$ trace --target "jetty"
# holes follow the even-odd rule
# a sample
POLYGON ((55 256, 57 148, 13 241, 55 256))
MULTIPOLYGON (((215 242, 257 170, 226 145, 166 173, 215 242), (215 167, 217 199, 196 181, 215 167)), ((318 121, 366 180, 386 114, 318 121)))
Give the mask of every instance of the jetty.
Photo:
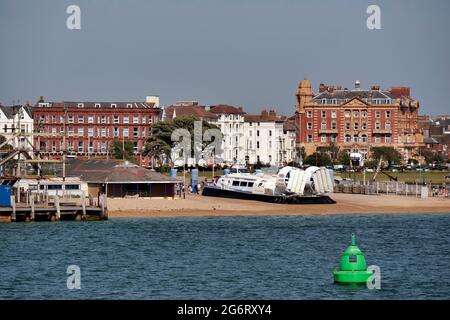
POLYGON ((106 202, 106 196, 102 194, 95 200, 90 197, 85 197, 81 196, 76 198, 69 195, 60 196, 58 195, 50 196, 44 193, 28 193, 24 198, 17 195, 11 195, 9 199, 9 205, 4 205, 0 206, 0 216, 9 217, 11 222, 42 221, 83 221, 104 220, 108 220, 108 214, 106 202))

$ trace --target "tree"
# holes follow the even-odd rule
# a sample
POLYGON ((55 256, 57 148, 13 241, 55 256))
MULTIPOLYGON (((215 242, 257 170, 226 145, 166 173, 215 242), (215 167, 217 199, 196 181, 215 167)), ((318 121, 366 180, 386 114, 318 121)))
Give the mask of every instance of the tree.
POLYGON ((322 153, 316 152, 312 154, 308 156, 307 156, 304 162, 305 165, 318 166, 328 166, 332 164, 332 161, 330 157, 327 153, 322 153))
POLYGON ((134 147, 133 142, 129 141, 125 141, 125 142, 118 140, 114 140, 111 145, 110 152, 110 153, 114 159, 120 159, 129 160, 127 161, 135 162, 134 153, 134 147))
MULTIPOLYGON (((150 136, 144 148, 143 155, 152 157, 161 160, 163 155, 169 164, 173 162, 171 151, 177 142, 172 140, 172 133, 177 129, 185 129, 189 131, 191 138, 191 146, 194 147, 194 125, 195 121, 200 121, 198 117, 191 115, 187 116, 180 116, 172 120, 159 122, 153 125, 150 136)), ((202 137, 206 130, 211 129, 215 129, 220 130, 217 126, 202 120, 202 137)), ((202 140, 202 144, 201 146, 202 150, 212 142, 202 140)))
POLYGON ((378 165, 379 161, 375 160, 369 160, 364 162, 364 167, 369 168, 376 168, 378 165))
POLYGON ((372 150, 372 158, 379 161, 381 157, 385 161, 387 161, 389 165, 400 162, 402 158, 401 155, 395 148, 391 147, 373 147, 372 150))
POLYGON ((305 160, 307 156, 306 153, 305 148, 303 145, 302 147, 297 149, 296 153, 296 157, 297 157, 299 163, 305 162, 303 161, 305 160))
POLYGON ((322 147, 318 150, 322 153, 324 153, 324 152, 329 154, 333 162, 336 162, 338 159, 339 152, 340 148, 337 146, 335 142, 330 142, 328 146, 324 147, 322 147))
POLYGON ((432 163, 433 162, 434 154, 430 149, 422 148, 419 151, 419 155, 424 158, 425 163, 428 164, 432 163))
MULTIPOLYGON (((2 146, 1 150, 11 150, 13 147, 9 144, 4 144, 6 145, 2 146)), ((0 145, 4 143, 6 140, 6 138, 2 135, 0 135, 0 145)))
POLYGON ((445 160, 442 154, 440 153, 435 153, 433 159, 433 163, 436 164, 441 164, 445 162, 445 160))
POLYGON ((349 165, 350 163, 350 152, 349 154, 348 150, 343 150, 339 152, 338 159, 338 163, 344 165, 349 165))

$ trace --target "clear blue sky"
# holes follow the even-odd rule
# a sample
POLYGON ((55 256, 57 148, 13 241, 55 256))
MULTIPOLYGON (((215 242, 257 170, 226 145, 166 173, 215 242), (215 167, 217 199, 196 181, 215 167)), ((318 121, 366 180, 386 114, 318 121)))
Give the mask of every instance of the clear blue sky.
POLYGON ((41 94, 48 100, 86 100, 111 101, 144 100, 146 95, 159 94, 163 105, 171 104, 177 100, 198 100, 204 104, 226 103, 244 107, 249 112, 258 112, 262 107, 274 108, 280 113, 288 115, 294 112, 296 86, 302 78, 310 79, 316 92, 320 82, 349 87, 358 79, 364 88, 376 83, 385 88, 394 85, 411 86, 413 96, 421 100, 421 113, 435 114, 450 113, 450 36, 450 1, 394 0, 387 1, 343 0, 287 0, 283 1, 247 0, 165 0, 158 1, 138 0, 0 0, 0 102, 6 106, 16 100, 35 102, 41 94), (366 25, 366 9, 369 4, 378 4, 381 8, 382 30, 367 30, 366 25), (81 7, 81 30, 67 30, 66 25, 66 7, 72 3, 81 7))

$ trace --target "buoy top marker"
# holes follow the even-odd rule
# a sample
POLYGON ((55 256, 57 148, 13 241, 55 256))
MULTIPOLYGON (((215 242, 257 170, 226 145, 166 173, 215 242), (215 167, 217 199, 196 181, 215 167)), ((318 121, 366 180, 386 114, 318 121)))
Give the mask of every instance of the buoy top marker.
POLYGON ((346 249, 341 257, 340 270, 345 271, 366 271, 367 267, 364 255, 360 249, 356 245, 356 236, 352 233, 351 241, 351 245, 348 247, 346 249))
POLYGON ((339 283, 343 283, 347 284, 352 283, 366 283, 368 279, 373 273, 367 271, 367 267, 366 263, 365 258, 362 252, 356 245, 356 238, 355 234, 352 234, 351 239, 351 245, 347 247, 343 253, 341 258, 339 270, 333 273, 334 278, 334 282, 339 283))

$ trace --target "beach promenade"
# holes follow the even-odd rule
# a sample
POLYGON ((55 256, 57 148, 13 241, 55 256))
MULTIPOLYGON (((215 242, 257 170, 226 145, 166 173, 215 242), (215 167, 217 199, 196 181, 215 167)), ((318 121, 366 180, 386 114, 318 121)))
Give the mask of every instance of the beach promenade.
POLYGON ((245 200, 209 197, 189 194, 185 199, 164 200, 160 199, 108 199, 109 218, 146 217, 211 216, 254 216, 287 215, 318 215, 341 214, 373 214, 392 213, 396 214, 419 213, 450 213, 450 199, 434 198, 423 199, 412 197, 389 195, 366 195, 340 194, 331 194, 332 198, 338 202, 335 204, 295 205, 277 204, 245 200))

